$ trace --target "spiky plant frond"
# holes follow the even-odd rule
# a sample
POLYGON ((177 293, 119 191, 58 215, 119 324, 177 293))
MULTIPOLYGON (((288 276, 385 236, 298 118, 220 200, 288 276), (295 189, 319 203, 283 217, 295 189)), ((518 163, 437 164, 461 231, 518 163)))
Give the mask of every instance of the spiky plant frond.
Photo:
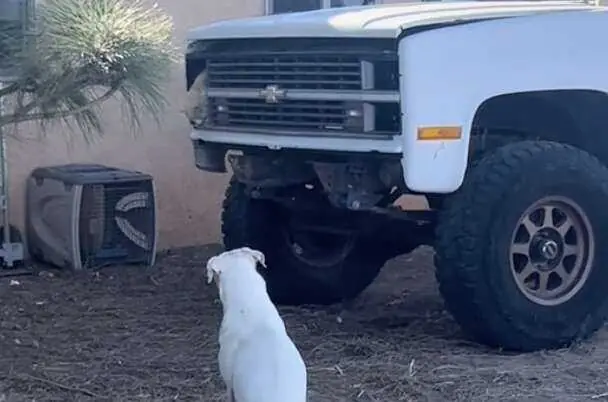
MULTIPOLYGON (((4 90, 0 95, 10 95, 9 111, 0 115, 0 126, 15 124, 27 121, 38 121, 44 130, 50 123, 62 120, 71 125, 76 125, 86 137, 103 132, 101 121, 101 104, 112 98, 118 98, 123 104, 123 115, 135 130, 140 128, 142 116, 158 117, 166 105, 164 90, 176 54, 172 42, 172 23, 169 17, 157 7, 148 5, 142 0, 46 0, 37 9, 36 22, 37 34, 31 38, 34 46, 21 53, 14 52, 20 64, 20 69, 15 82, 4 90)), ((5 30, 2 34, 6 36, 11 34, 5 30)))

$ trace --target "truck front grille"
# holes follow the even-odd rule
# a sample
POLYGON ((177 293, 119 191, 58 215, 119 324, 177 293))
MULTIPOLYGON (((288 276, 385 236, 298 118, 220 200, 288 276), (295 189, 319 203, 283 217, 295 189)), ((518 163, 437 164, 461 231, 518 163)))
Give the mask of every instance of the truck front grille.
POLYGON ((348 121, 344 102, 334 101, 286 101, 278 105, 268 104, 263 100, 253 99, 222 99, 216 98, 211 100, 209 113, 210 123, 215 126, 224 127, 232 127, 264 129, 274 130, 278 129, 287 130, 291 129, 306 130, 342 130, 348 121))
POLYGON ((228 56, 209 59, 207 64, 208 82, 209 88, 246 88, 261 89, 270 84, 277 85, 284 89, 337 90, 361 90, 361 64, 356 56, 324 55, 311 55, 292 53, 288 52, 284 54, 234 57, 228 56))
MULTIPOLYGON (((399 82, 397 55, 394 41, 357 39, 295 39, 260 39, 218 40, 205 43, 198 55, 191 55, 190 66, 204 65, 206 76, 207 115, 205 120, 207 129, 263 131, 267 133, 293 134, 370 136, 395 135, 400 133, 399 82)), ((195 75, 187 66, 187 75, 190 86, 195 75)))

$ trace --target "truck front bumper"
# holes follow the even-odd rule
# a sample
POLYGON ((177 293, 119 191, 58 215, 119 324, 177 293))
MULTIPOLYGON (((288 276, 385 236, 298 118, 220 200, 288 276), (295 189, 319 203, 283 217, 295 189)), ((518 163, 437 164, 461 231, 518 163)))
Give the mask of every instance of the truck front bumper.
POLYGON ((227 172, 224 162, 225 154, 230 150, 239 150, 243 148, 256 148, 270 150, 289 150, 312 151, 348 153, 368 153, 401 155, 402 151, 402 142, 395 138, 381 138, 377 139, 369 138, 345 137, 310 135, 297 135, 281 136, 270 134, 233 132, 229 131, 205 130, 194 129, 190 136, 193 142, 196 164, 202 170, 213 172, 227 172))

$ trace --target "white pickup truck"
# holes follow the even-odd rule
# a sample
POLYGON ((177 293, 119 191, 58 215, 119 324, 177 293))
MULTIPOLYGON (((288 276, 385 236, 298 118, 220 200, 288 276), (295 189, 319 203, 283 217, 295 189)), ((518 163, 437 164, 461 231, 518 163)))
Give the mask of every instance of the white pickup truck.
POLYGON ((531 350, 560 347, 589 336, 603 324, 608 314, 608 43, 608 9, 583 3, 546 1, 441 2, 342 8, 219 22, 189 31, 186 59, 187 83, 191 101, 188 111, 196 165, 206 172, 233 172, 223 207, 223 238, 227 249, 248 245, 264 251, 270 268, 266 273, 269 293, 277 304, 331 303, 352 299, 373 281, 386 260, 425 244, 435 247, 436 276, 446 307, 469 335, 482 343, 513 350, 531 350), (396 200, 407 193, 427 197, 428 209, 412 210, 395 205, 396 200))

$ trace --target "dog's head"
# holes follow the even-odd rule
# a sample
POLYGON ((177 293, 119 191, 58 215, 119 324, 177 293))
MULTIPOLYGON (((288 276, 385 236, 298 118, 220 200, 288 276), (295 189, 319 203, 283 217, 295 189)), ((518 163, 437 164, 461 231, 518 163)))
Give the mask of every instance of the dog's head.
POLYGON ((206 269, 207 273, 207 283, 211 284, 214 280, 219 287, 221 279, 222 273, 237 266, 241 266, 245 263, 255 269, 259 263, 262 267, 266 267, 265 260, 265 256, 261 251, 249 248, 248 246, 236 249, 230 250, 213 257, 208 260, 206 269))

